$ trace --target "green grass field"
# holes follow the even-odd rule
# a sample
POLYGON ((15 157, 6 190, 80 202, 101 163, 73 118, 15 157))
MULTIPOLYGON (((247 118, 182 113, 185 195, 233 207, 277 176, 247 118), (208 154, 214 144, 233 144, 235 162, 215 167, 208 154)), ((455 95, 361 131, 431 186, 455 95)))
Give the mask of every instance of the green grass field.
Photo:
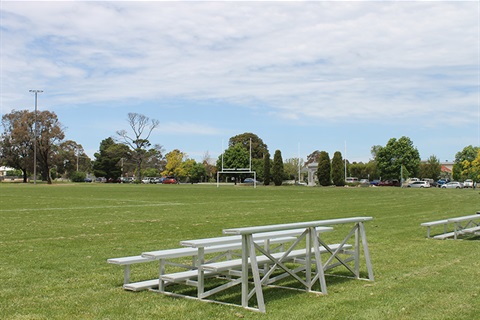
MULTIPOLYGON (((2 183, 0 190, 0 319, 314 319, 477 319, 480 296, 480 238, 459 241, 426 239, 426 231, 419 223, 445 218, 473 214, 480 209, 480 195, 478 190, 371 188, 246 187, 194 185, 127 185, 87 184, 27 185, 2 183), (375 282, 327 277, 329 294, 325 296, 289 290, 265 289, 266 315, 235 307, 170 297, 146 291, 135 293, 122 290, 123 268, 105 263, 108 258, 137 255, 141 252, 178 247, 180 240, 220 236, 224 228, 339 218, 353 216, 373 216, 374 220, 365 224, 375 276, 375 282)), ((133 281, 156 276, 156 263, 132 267, 133 281)), ((240 287, 233 289, 240 295, 240 287)))

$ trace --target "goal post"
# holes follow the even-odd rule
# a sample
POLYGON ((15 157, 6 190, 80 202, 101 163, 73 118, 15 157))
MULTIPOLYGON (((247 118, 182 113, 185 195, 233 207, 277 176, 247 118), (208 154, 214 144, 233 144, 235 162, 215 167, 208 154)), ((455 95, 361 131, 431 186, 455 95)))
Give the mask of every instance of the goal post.
MULTIPOLYGON (((217 172, 217 187, 218 189, 219 185, 220 174, 252 174, 253 172, 254 178, 254 188, 256 188, 256 172, 252 170, 252 139, 250 139, 249 161, 249 167, 247 168, 224 168, 224 152, 222 152, 221 159, 222 170, 217 172)), ((222 150, 223 148, 223 140, 222 142, 222 150)))
POLYGON ((226 170, 218 171, 217 174, 217 187, 218 189, 220 182, 219 184, 220 178, 220 174, 252 174, 253 172, 254 178, 254 182, 253 184, 255 189, 256 187, 257 182, 256 177, 256 171, 252 171, 248 169, 246 170, 236 169, 224 169, 226 170))

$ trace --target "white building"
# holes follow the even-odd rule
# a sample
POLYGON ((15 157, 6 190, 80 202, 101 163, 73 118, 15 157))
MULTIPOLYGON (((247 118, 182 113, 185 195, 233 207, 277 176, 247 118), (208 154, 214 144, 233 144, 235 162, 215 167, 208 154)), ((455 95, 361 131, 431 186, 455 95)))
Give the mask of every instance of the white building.
POLYGON ((3 177, 7 175, 7 172, 15 170, 16 169, 4 166, 0 166, 0 176, 3 177))

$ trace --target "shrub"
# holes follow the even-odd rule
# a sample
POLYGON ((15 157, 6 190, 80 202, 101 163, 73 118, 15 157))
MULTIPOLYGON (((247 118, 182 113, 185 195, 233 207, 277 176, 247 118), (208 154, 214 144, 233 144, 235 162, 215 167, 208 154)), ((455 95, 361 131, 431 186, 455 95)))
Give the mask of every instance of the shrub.
POLYGON ((71 181, 74 182, 84 182, 86 177, 86 173, 77 171, 71 175, 71 181))

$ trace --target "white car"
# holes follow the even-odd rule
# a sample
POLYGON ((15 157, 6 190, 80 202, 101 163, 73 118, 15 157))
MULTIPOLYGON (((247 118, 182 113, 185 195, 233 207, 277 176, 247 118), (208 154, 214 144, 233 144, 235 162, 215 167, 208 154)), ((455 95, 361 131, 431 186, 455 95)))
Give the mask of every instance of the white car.
POLYGON ((465 180, 463 184, 464 188, 473 188, 473 181, 472 179, 468 179, 466 180, 465 180))
POLYGON ((430 186, 429 182, 425 181, 415 181, 407 185, 407 187, 416 188, 430 188, 430 186))
POLYGON ((442 185, 441 188, 454 188, 458 189, 463 188, 463 186, 460 182, 452 181, 453 182, 449 182, 442 185))

